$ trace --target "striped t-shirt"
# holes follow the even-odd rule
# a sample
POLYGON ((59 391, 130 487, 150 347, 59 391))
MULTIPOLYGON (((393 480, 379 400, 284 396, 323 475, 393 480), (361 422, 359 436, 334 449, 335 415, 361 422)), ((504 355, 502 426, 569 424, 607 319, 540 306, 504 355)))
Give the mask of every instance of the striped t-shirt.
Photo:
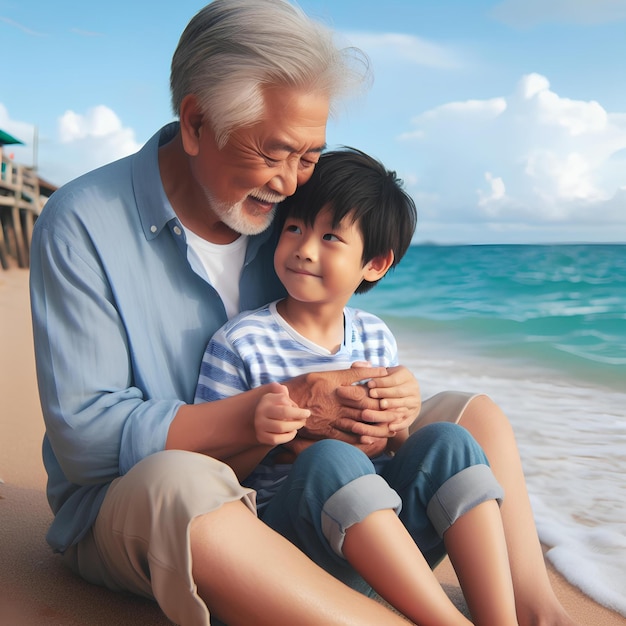
POLYGON ((346 369, 355 361, 368 361, 373 366, 391 367, 398 364, 397 347, 394 337, 384 322, 377 317, 364 311, 348 307, 344 308, 344 340, 339 350, 331 354, 328 350, 313 343, 294 330, 278 313, 274 302, 255 311, 245 312, 234 318, 217 331, 208 344, 203 357, 195 399, 195 403, 220 399, 272 382, 282 382, 306 373, 346 369))
MULTIPOLYGON (((243 313, 228 322, 211 339, 204 353, 195 398, 196 403, 222 399, 273 381, 281 382, 306 373, 346 369, 356 361, 368 361, 373 366, 391 367, 398 364, 397 347, 394 337, 384 322, 372 314, 353 308, 344 308, 344 340, 339 350, 332 355, 328 350, 313 343, 294 330, 278 313, 274 302, 255 311, 243 313)), ((275 464, 272 458, 280 448, 274 448, 242 484, 256 491, 257 508, 260 512, 278 490, 291 469, 290 465, 275 464)))

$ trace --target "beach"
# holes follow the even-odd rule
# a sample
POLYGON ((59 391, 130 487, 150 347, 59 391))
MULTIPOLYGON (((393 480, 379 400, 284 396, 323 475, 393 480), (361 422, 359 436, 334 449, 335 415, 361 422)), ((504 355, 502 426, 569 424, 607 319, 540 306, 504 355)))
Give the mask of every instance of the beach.
MULTIPOLYGON (((28 270, 12 268, 0 273, 0 477, 0 564, 0 624, 8 626, 75 626, 91 626, 117 624, 169 624, 156 605, 145 600, 107 591, 83 582, 64 569, 58 557, 53 555, 45 543, 45 532, 51 517, 45 498, 45 473, 41 459, 41 441, 44 428, 37 394, 28 293, 28 270)), ((626 618, 598 604, 562 578, 548 561, 551 580, 558 596, 566 609, 581 626, 617 626, 626 624, 626 618)), ((437 568, 436 573, 446 590, 457 603, 461 601, 460 590, 448 560, 437 568)), ((520 445, 530 446, 533 442, 520 440, 520 445)))

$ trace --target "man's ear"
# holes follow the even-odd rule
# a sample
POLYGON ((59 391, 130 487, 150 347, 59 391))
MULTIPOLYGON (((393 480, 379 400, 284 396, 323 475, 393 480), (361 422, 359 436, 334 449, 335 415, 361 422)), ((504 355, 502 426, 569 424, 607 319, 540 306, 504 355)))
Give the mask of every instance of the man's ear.
POLYGON ((372 259, 365 265, 363 279, 369 282, 374 282, 381 279, 387 272, 391 266, 394 260, 394 254, 392 250, 389 250, 386 254, 375 257, 372 259))
POLYGON ((199 142, 202 132, 208 132, 207 128, 203 126, 204 116, 202 112, 196 96, 192 94, 188 94, 182 100, 179 113, 181 138, 185 152, 190 156, 196 156, 199 151, 199 142))

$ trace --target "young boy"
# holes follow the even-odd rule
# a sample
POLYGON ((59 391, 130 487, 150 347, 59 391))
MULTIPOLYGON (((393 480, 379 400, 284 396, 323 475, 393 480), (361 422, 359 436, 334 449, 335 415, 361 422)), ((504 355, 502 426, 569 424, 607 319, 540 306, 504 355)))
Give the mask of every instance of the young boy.
POLYGON ((311 179, 279 207, 281 233, 274 257, 275 271, 289 294, 284 299, 234 318, 213 336, 204 354, 195 402, 216 400, 265 384, 268 390, 257 407, 255 422, 258 441, 267 445, 267 455, 243 482, 257 491, 258 515, 336 577, 367 593, 370 586, 402 613, 418 624, 469 624, 450 602, 430 570, 448 551, 476 624, 516 624, 512 585, 498 504, 504 494, 489 469, 484 453, 463 427, 448 423, 430 424, 409 435, 409 423, 388 423, 390 434, 385 452, 371 459, 357 446, 335 440, 307 441, 306 420, 309 413, 295 406, 281 382, 307 372, 342 369, 358 361, 389 368, 398 365, 396 341, 387 326, 375 316, 346 306, 352 294, 366 292, 400 261, 410 244, 416 222, 416 207, 395 176, 375 160, 354 148, 322 154, 311 179))

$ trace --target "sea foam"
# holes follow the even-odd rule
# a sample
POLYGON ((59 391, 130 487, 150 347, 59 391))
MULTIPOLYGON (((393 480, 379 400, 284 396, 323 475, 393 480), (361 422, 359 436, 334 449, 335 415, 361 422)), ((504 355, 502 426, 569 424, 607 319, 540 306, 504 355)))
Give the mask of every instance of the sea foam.
POLYGON ((425 398, 445 389, 484 392, 500 405, 510 419, 516 435, 539 536, 547 551, 546 556, 566 579, 598 602, 626 616, 626 444, 625 393, 573 384, 551 377, 547 372, 510 363, 508 365, 468 353, 438 354, 442 346, 418 344, 413 351, 406 335, 402 335, 403 361, 416 375, 425 398))

